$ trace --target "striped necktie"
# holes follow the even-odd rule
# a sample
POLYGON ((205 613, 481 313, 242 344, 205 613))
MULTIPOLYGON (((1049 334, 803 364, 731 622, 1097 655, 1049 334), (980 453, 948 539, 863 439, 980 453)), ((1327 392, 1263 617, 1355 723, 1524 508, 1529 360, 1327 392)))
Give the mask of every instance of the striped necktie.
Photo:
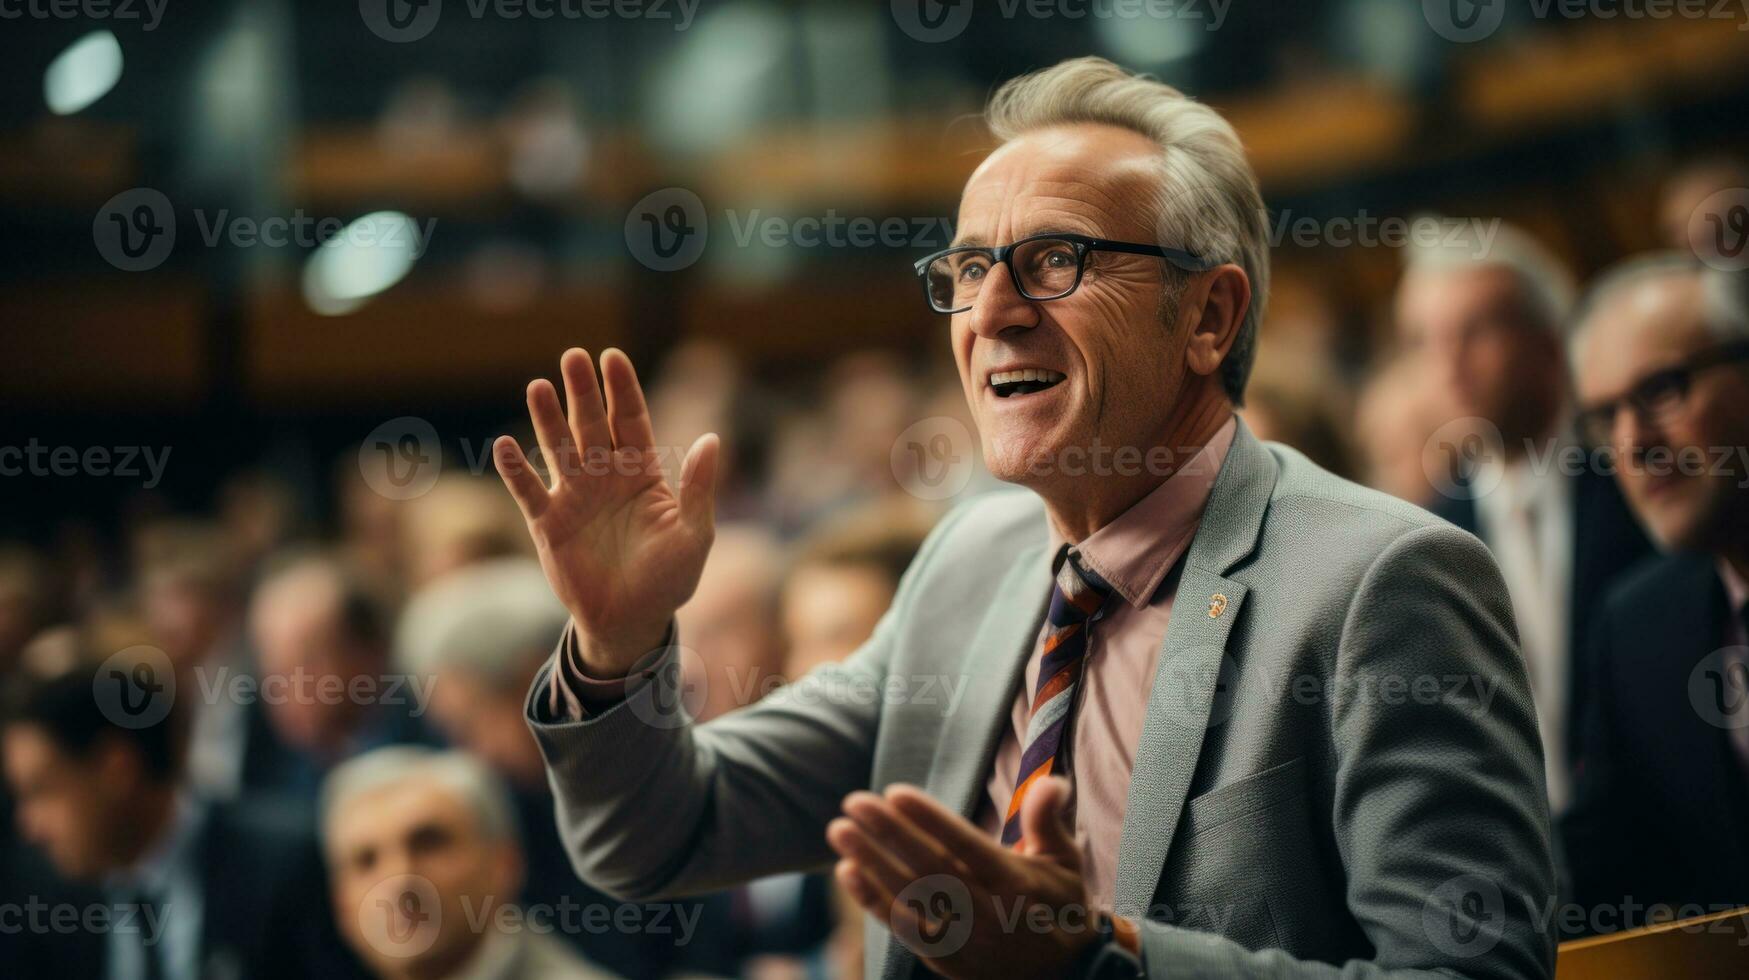
POLYGON ((1067 546, 1059 564, 1047 618, 1048 629, 1032 701, 1024 748, 1014 791, 1003 822, 1001 841, 1006 846, 1015 846, 1021 839, 1020 814, 1024 797, 1036 781, 1059 770, 1064 761, 1072 710, 1087 651, 1087 632, 1112 588, 1096 575, 1080 567, 1079 554, 1067 546))

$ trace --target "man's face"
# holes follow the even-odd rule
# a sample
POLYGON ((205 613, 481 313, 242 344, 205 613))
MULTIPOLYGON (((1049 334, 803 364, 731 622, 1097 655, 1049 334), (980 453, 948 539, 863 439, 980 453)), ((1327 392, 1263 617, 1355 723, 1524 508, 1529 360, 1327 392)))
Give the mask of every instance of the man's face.
MULTIPOLYGON (((1618 411, 1613 432, 1617 478, 1631 506, 1655 538, 1669 549, 1713 550, 1719 545, 1718 534, 1743 518, 1745 491, 1741 485, 1749 477, 1740 447, 1749 446, 1749 370, 1738 364, 1697 371, 1680 406, 1650 424, 1631 411, 1618 411)), ((1577 377, 1579 403, 1582 408, 1615 399, 1655 372, 1674 366, 1719 343, 1706 327, 1699 276, 1671 275, 1636 283, 1617 292, 1588 322, 1578 350, 1577 377)))
POLYGON ((1541 404, 1552 374, 1559 368, 1559 355, 1552 338, 1526 321, 1521 288, 1514 274, 1506 268, 1486 266, 1410 271, 1397 296, 1397 317, 1406 341, 1430 369, 1431 376, 1457 412, 1490 421, 1512 436, 1526 427, 1520 419, 1530 405, 1541 404))
POLYGON ((456 746, 465 750, 517 785, 526 788, 545 786, 545 768, 537 745, 524 718, 523 694, 526 684, 503 690, 462 669, 447 669, 439 672, 431 689, 430 713, 445 736, 456 746))
POLYGON ((843 661, 871 636, 874 628, 891 603, 894 590, 891 581, 879 567, 871 565, 813 563, 795 569, 783 589, 783 625, 787 650, 784 673, 793 682, 820 664, 843 661))
MULTIPOLYGON (((1046 302, 1029 301, 1016 291, 1006 263, 992 271, 972 308, 951 317, 952 342, 964 392, 978 427, 987 468, 999 479, 1036 487, 1041 481, 1039 463, 1049 475, 1075 463, 1064 451, 1091 452, 1094 447, 1148 449, 1164 438, 1185 386, 1187 331, 1163 320, 1164 259, 1098 251, 1089 256, 1080 288, 1067 297, 1046 302), (1057 372, 1062 380, 1040 391, 999 397, 990 380, 993 372, 1030 369, 1057 372)), ((967 184, 959 211, 959 244, 995 246, 1045 232, 1073 233, 1146 244, 1161 240, 1152 220, 1160 179, 1158 147, 1142 135, 1116 127, 1087 124, 1044 129, 1007 142, 983 162, 967 184)))
POLYGON ((520 858, 512 844, 485 838, 469 805, 455 792, 431 780, 408 779, 366 793, 345 803, 330 819, 327 844, 337 924, 351 947, 382 975, 447 975, 471 957, 484 939, 499 903, 514 902, 520 874, 520 858))
MULTIPOLYGON (((40 728, 31 724, 13 724, 4 730, 4 769, 15 799, 15 817, 19 835, 42 850, 61 874, 74 879, 90 879, 107 871, 111 863, 112 837, 107 818, 125 810, 125 790, 113 779, 105 777, 103 766, 94 759, 82 759, 65 752, 40 728)), ((109 750, 101 746, 94 750, 94 757, 109 750)))
POLYGON ((303 751, 317 751, 341 739, 357 711, 344 697, 334 697, 357 672, 351 644, 340 624, 338 615, 327 602, 313 600, 308 603, 275 602, 257 610, 253 630, 264 684, 271 685, 277 696, 265 701, 267 716, 276 734, 289 745, 303 751))

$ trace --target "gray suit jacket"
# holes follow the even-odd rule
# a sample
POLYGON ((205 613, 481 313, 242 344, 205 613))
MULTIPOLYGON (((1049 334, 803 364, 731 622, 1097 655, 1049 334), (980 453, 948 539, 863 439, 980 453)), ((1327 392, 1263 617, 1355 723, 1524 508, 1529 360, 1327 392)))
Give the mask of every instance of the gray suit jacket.
MULTIPOLYGON (((1417 508, 1329 475, 1289 448, 1259 442, 1241 423, 1184 564, 1135 763, 1119 857, 1115 912, 1143 919, 1144 958, 1150 977, 1548 977, 1555 939, 1544 922, 1554 890, 1540 743, 1505 586, 1487 550, 1473 537, 1417 508)), ((928 538, 871 640, 844 664, 824 667, 751 707, 700 727, 671 712, 675 670, 662 670, 624 704, 577 723, 531 721, 549 767, 562 832, 578 872, 598 887, 636 900, 687 893, 834 859, 822 833, 849 791, 912 782, 969 818, 975 813, 1051 590, 1045 511, 1037 496, 1017 490, 987 495, 953 510, 928 538)), ((894 979, 914 972, 917 958, 871 923, 866 975, 894 979)), ((545 702, 544 670, 530 696, 545 702)))

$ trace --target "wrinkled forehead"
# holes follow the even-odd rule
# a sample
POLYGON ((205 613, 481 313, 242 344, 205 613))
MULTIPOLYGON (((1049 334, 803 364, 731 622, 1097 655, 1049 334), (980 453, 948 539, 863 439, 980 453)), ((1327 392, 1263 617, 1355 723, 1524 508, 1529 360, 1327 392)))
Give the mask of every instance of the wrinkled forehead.
POLYGON ((968 180, 960 204, 957 244, 993 245, 1048 231, 1069 232, 1149 243, 1158 238, 1153 219, 1162 178, 1161 150, 1146 136, 1125 128, 1100 124, 1080 124, 1039 129, 1008 141, 989 155, 968 180))

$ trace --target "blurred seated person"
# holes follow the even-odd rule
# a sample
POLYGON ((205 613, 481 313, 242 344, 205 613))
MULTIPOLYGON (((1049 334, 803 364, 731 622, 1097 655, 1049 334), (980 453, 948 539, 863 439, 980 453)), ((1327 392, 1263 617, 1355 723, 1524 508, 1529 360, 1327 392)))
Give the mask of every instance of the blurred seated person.
MULTIPOLYGON (((191 692, 211 690, 237 676, 253 675, 254 663, 244 637, 243 565, 218 527, 194 521, 174 521, 153 526, 140 534, 142 549, 137 561, 142 613, 151 643, 166 653, 177 672, 179 688, 191 692)), ((242 699, 230 697, 189 697, 178 700, 177 710, 186 726, 186 776, 193 788, 212 799, 234 798, 240 789, 249 739, 248 708, 242 699)))
POLYGON ((403 547, 403 570, 408 590, 413 590, 445 574, 478 562, 529 553, 513 502, 506 502, 489 479, 462 472, 443 473, 427 492, 400 503, 401 539, 403 547))
POLYGON ((1588 923, 1600 930, 1644 924, 1635 916, 1690 915, 1749 904, 1749 640, 1749 374, 1749 310, 1743 273, 1715 273, 1689 257, 1670 255, 1633 260, 1598 280, 1582 314, 1574 354, 1582 422, 1593 444, 1609 449, 1627 499, 1666 554, 1648 560, 1624 576, 1603 605, 1580 752, 1576 801, 1562 828, 1574 898, 1587 909, 1620 909, 1620 914, 1588 923))
POLYGON ((33 551, 21 545, 0 544, 0 677, 10 671, 29 640, 44 624, 47 603, 43 563, 33 551))
POLYGON ((260 686, 252 721, 267 737, 251 737, 244 766, 244 787, 275 793, 304 806, 312 805, 321 781, 330 768, 353 755, 387 744, 430 741, 419 720, 430 692, 420 678, 390 673, 388 612, 380 596, 346 566, 330 558, 312 555, 293 559, 263 579, 249 610, 249 627, 259 658, 260 686))
POLYGON ((346 942, 381 980, 594 980, 612 975, 589 964, 509 901, 520 889, 525 860, 516 836, 514 811, 503 789, 483 764, 461 753, 410 746, 391 746, 365 753, 337 767, 326 780, 321 794, 321 826, 337 918, 346 942))
POLYGON ((1428 390, 1419 361, 1398 356, 1371 373, 1362 385, 1355 412, 1354 434, 1359 453, 1362 483, 1425 508, 1434 508, 1438 493, 1429 477, 1444 464, 1432 439, 1449 414, 1443 418, 1436 394, 1428 390))
POLYGON ((1703 255, 1698 249, 1707 248, 1717 229, 1707 218, 1708 212, 1719 206, 1749 202, 1749 167, 1739 160, 1724 155, 1696 160, 1686 165, 1665 182, 1660 208, 1660 222, 1666 247, 1703 255), (1722 198, 1714 198, 1722 192, 1729 192, 1722 198))
POLYGON ((1339 420, 1348 416, 1343 387, 1322 351, 1306 350, 1302 340, 1299 347, 1288 346, 1283 354, 1259 357, 1249 384, 1241 415, 1259 439, 1279 442, 1299 450, 1321 466, 1340 476, 1351 477, 1354 470, 1339 420))
POLYGON ((47 944, 4 967, 10 976, 102 977, 111 980, 191 980, 210 977, 346 977, 359 975, 357 965, 339 945, 320 870, 320 854, 312 837, 266 815, 234 804, 203 801, 179 785, 180 764, 163 688, 151 679, 163 662, 86 658, 78 668, 47 676, 18 674, 9 683, 0 731, 6 777, 14 795, 19 835, 43 851, 60 876, 90 889, 84 909, 104 911, 105 927, 78 934, 78 942, 47 944), (110 678, 130 687, 111 699, 101 696, 110 678))
POLYGON ((840 662, 865 642, 890 604, 900 579, 938 516, 913 499, 896 497, 853 508, 820 525, 798 542, 781 585, 780 600, 785 678, 793 682, 820 664, 840 662))
POLYGON ((1487 449, 1453 459, 1453 470, 1430 510, 1483 540, 1497 561, 1508 587, 1538 715, 1551 813, 1560 814, 1570 800, 1572 755, 1585 687, 1585 652, 1602 591, 1619 572, 1649 552, 1649 545, 1610 478, 1588 466, 1563 468, 1561 452, 1573 447, 1565 332, 1574 288, 1568 271, 1539 243, 1515 227, 1496 225, 1491 240, 1446 236, 1439 245, 1413 248, 1396 297, 1397 323, 1427 382, 1456 414, 1474 424, 1479 440, 1461 438, 1442 426, 1437 435, 1456 451, 1473 443, 1487 449))
MULTIPOLYGON (((559 836, 551 792, 538 746, 522 717, 526 692, 566 626, 568 614, 549 589, 537 561, 510 557, 472 565, 438 578, 413 596, 402 613, 395 637, 396 667, 431 684, 430 719, 449 741, 489 767, 508 788, 525 858, 520 897, 524 905, 553 907, 564 901, 616 909, 622 904, 582 882, 573 870, 559 836)), ((734 965, 727 947, 727 900, 720 898, 650 904, 636 914, 652 920, 657 905, 667 906, 660 914, 675 922, 682 912, 699 922, 686 945, 677 945, 674 932, 572 931, 561 936, 589 959, 623 975, 663 975, 675 969, 730 969, 734 965)))
POLYGON ((717 530, 715 545, 692 597, 677 610, 677 621, 686 632, 689 653, 681 658, 686 687, 685 704, 692 716, 701 723, 757 701, 782 683, 782 651, 777 609, 779 582, 782 572, 782 552, 774 537, 757 525, 725 524, 717 530))
MULTIPOLYGON (((798 542, 782 583, 780 605, 785 653, 783 674, 792 683, 820 665, 843 661, 867 640, 892 601, 901 578, 933 524, 934 512, 911 498, 892 498, 854 507, 821 525, 798 542)), ((747 888, 756 910, 777 914, 756 915, 754 945, 762 954, 812 954, 819 950, 815 971, 839 978, 860 975, 862 964, 861 920, 854 905, 822 874, 786 874, 755 881, 747 888)), ((751 972, 777 975, 780 969, 770 958, 755 961, 751 972)))

